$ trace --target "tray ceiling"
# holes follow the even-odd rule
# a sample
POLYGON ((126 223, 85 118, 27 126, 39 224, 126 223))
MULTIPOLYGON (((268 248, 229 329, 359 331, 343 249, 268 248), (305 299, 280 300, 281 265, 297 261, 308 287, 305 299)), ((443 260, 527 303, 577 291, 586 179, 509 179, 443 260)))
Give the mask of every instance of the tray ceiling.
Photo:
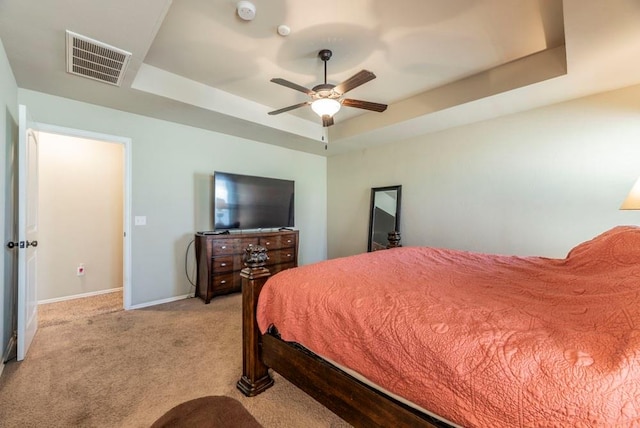
POLYGON ((234 0, 116 0, 101 2, 3 0, 0 4, 0 35, 19 87, 195 126, 313 153, 330 154, 394 142, 418 135, 640 82, 640 72, 628 70, 640 57, 640 9, 636 1, 560 0, 400 0, 324 1, 255 0, 256 16, 251 22, 238 18, 234 0), (348 93, 353 98, 388 104, 387 112, 379 113, 344 107, 335 115, 335 125, 326 129, 308 106, 272 117, 266 112, 308 100, 306 94, 269 82, 276 76, 310 88, 323 81, 323 62, 316 56, 321 49, 333 50, 326 79, 335 85, 363 69, 372 70, 378 77, 348 93), (132 54, 120 88, 69 74, 65 70, 65 34, 69 30, 132 54), (284 24, 292 30, 287 37, 279 36, 277 27, 284 24), (328 138, 330 149, 324 152, 323 138, 328 138))

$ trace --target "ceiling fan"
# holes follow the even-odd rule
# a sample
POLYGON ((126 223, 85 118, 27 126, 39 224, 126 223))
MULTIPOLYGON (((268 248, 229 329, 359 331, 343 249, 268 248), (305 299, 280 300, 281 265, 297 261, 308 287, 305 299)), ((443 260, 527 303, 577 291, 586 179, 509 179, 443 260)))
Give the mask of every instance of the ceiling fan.
POLYGON ((310 89, 281 78, 274 78, 270 81, 304 93, 312 98, 308 101, 279 109, 268 113, 270 115, 275 115, 299 108, 308 105, 310 105, 314 112, 320 116, 324 127, 332 126, 334 123, 333 115, 339 111, 342 106, 358 108, 378 112, 386 111, 387 105, 383 104, 346 98, 342 98, 344 94, 353 89, 375 78, 375 74, 367 70, 362 70, 343 82, 337 85, 327 84, 327 61, 332 57, 332 50, 324 49, 319 52, 318 56, 324 63, 324 83, 317 85, 310 89))

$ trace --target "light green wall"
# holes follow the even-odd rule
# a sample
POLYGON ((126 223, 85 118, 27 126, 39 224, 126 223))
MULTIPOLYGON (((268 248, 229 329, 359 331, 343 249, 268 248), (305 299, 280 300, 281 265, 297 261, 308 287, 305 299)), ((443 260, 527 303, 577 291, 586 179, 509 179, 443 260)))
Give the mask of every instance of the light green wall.
POLYGON ((305 264, 326 259, 326 158, 182 125, 70 100, 20 88, 18 95, 20 103, 27 105, 35 122, 132 138, 132 216, 147 216, 147 226, 132 226, 132 304, 137 305, 182 295, 192 291, 184 273, 185 252, 196 231, 210 228, 207 185, 208 178, 215 170, 296 180, 296 226, 300 231, 300 263, 305 264))
POLYGON ((0 212, 0 240, 3 250, 3 256, 0 260, 0 278, 2 282, 0 289, 0 359, 4 355, 7 344, 12 333, 12 326, 11 319, 13 311, 12 305, 14 290, 12 265, 14 258, 14 253, 5 249, 5 243, 12 239, 13 223, 12 207, 10 202, 12 198, 12 180, 14 144, 16 135, 17 111, 17 85, 8 61, 4 47, 0 39, 0 104, 1 108, 0 115, 0 163, 1 167, 0 180, 0 188, 2 192, 0 196, 2 202, 0 212))
POLYGON ((332 258, 366 251, 369 210, 370 187, 403 185, 401 224, 403 245, 427 245, 497 253, 564 257, 572 246, 618 224, 640 224, 640 212, 617 210, 640 173, 640 85, 420 137, 407 141, 332 157, 328 161, 328 256, 332 258))

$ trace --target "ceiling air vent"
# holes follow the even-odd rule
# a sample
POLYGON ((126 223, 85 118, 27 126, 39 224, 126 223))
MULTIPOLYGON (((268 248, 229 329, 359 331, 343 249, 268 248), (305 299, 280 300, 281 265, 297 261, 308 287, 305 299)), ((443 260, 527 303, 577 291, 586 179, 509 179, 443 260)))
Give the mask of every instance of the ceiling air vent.
POLYGON ((67 30, 66 33, 66 46, 67 72, 114 85, 120 86, 130 58, 131 53, 67 30))

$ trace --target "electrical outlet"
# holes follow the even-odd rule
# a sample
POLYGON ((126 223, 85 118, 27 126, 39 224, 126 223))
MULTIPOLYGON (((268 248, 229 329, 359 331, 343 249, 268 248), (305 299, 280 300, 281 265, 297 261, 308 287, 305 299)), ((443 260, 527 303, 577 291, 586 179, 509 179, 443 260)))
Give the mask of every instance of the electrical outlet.
POLYGON ((85 275, 85 271, 84 264, 82 264, 82 263, 78 265, 77 270, 77 276, 83 276, 85 275))

